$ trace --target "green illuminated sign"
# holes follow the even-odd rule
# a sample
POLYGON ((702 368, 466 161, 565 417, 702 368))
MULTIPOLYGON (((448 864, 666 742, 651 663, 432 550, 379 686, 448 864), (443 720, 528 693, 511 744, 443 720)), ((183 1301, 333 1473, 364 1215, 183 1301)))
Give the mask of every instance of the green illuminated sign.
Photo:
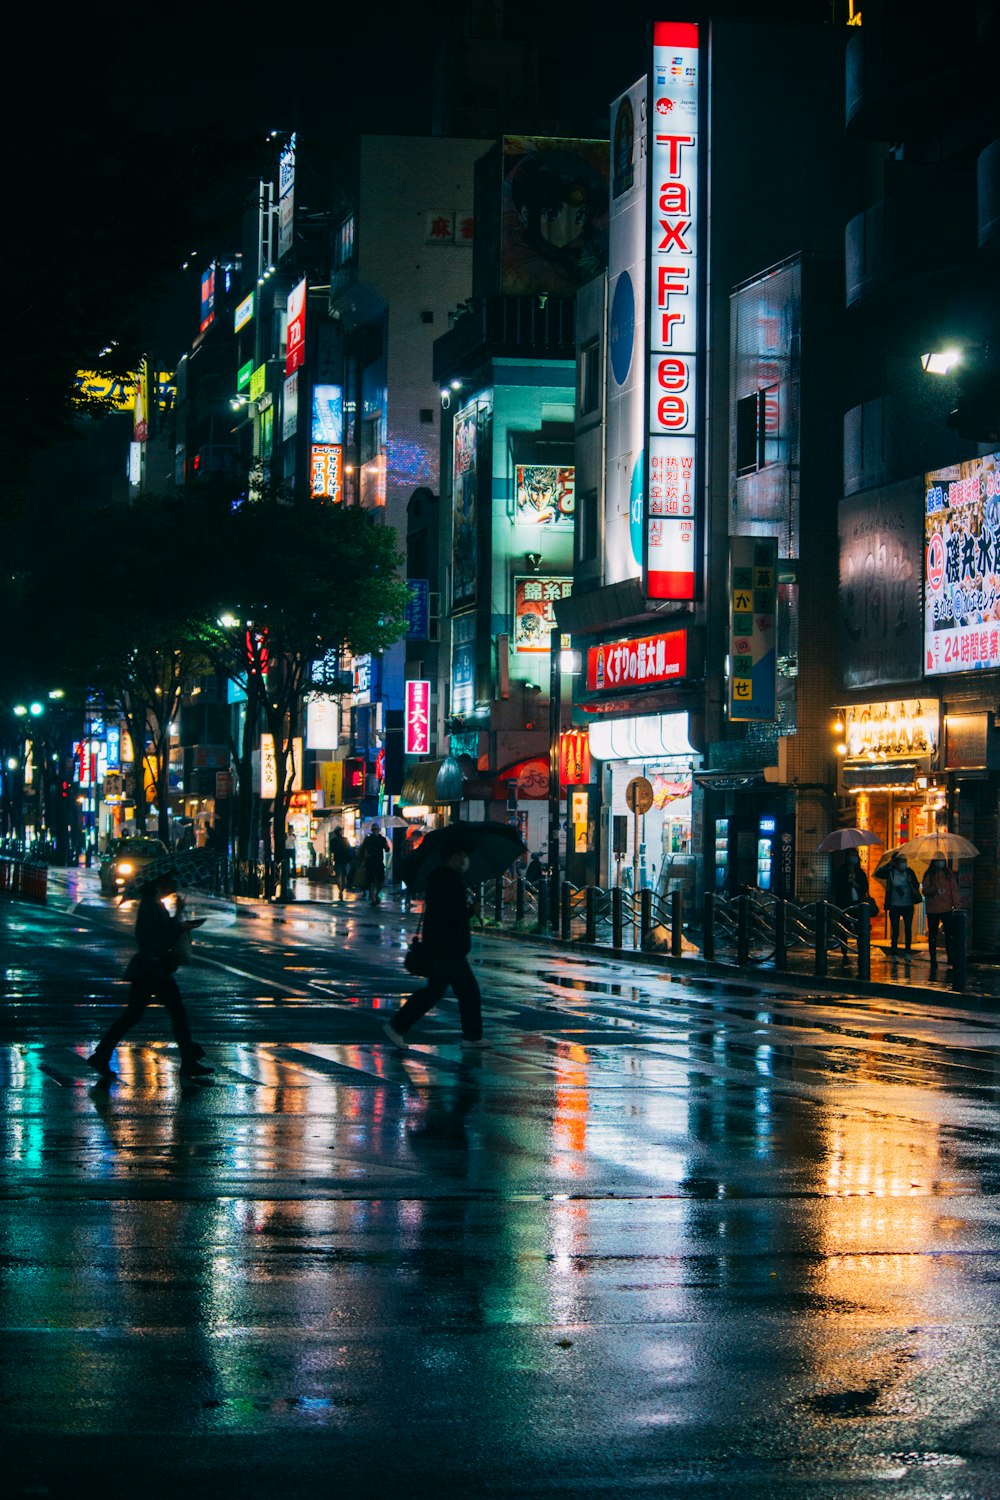
POLYGON ((237 390, 241 391, 248 385, 251 380, 253 371, 253 361, 249 360, 239 369, 237 377, 237 390))

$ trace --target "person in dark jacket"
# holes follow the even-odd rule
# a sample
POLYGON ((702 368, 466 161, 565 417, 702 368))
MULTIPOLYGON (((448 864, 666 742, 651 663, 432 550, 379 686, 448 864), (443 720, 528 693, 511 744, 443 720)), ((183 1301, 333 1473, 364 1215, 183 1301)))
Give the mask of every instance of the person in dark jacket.
POLYGON ((885 908, 889 916, 890 936, 890 952, 897 953, 899 944, 899 929, 902 924, 905 949, 906 954, 911 952, 914 908, 921 901, 921 888, 914 871, 910 868, 905 854, 897 853, 893 857, 888 869, 884 875, 875 874, 886 885, 885 908))
POLYGON ((376 906, 381 904, 381 893, 385 883, 385 861, 390 852, 390 847, 382 832, 379 823, 373 823, 360 847, 358 859, 359 874, 357 883, 367 890, 370 903, 376 906))
POLYGON ((353 871, 354 852, 342 829, 338 826, 330 834, 328 846, 330 858, 333 864, 334 882, 338 888, 341 901, 345 900, 345 890, 349 888, 353 871))
POLYGON ((183 920, 183 898, 177 897, 175 915, 171 915, 163 904, 163 897, 176 891, 176 878, 169 874, 162 874, 146 882, 141 891, 135 923, 136 952, 125 971, 130 983, 129 999, 123 1012, 112 1024, 88 1060, 91 1066, 108 1081, 118 1076, 111 1066, 111 1058, 117 1044, 140 1018, 155 997, 163 1004, 169 1015, 175 1040, 181 1055, 181 1077, 194 1079, 212 1074, 213 1069, 201 1062, 205 1051, 192 1039, 184 1004, 172 972, 176 967, 174 947, 181 934, 199 925, 200 921, 183 920))
MULTIPOLYGON (((856 849, 849 849, 843 862, 835 873, 833 885, 833 902, 846 913, 845 923, 852 931, 856 930, 859 920, 870 920, 868 875, 860 864, 860 858, 856 849)), ((848 957, 845 943, 840 939, 838 943, 845 963, 848 957)))
POLYGON ((407 1033, 443 996, 449 985, 457 998, 464 1042, 477 1045, 482 1041, 481 992, 467 958, 471 946, 470 917, 475 905, 462 877, 469 866, 469 854, 457 837, 455 850, 428 877, 421 937, 431 962, 431 971, 425 986, 411 994, 398 1011, 383 1026, 386 1035, 397 1047, 405 1047, 407 1033))

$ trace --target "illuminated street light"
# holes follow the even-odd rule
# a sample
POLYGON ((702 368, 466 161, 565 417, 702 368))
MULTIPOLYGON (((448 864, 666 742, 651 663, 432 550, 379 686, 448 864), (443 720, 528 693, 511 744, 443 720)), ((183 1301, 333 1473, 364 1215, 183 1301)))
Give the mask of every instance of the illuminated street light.
POLYGON ((925 372, 937 375, 946 375, 956 365, 962 363, 962 351, 954 347, 939 351, 926 353, 921 356, 922 367, 925 372))

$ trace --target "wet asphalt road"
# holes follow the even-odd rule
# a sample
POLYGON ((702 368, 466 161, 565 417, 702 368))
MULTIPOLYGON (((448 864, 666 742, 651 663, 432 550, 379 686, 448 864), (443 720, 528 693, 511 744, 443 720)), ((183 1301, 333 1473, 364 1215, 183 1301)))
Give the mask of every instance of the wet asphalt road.
POLYGON ((463 1052, 453 1000, 429 1016, 404 1054, 383 1040, 379 1024, 408 987, 399 961, 409 918, 352 905, 324 920, 237 918, 219 904, 200 933, 198 962, 179 973, 194 1028, 218 1070, 212 1086, 182 1084, 159 1009, 119 1049, 120 1082, 99 1086, 84 1060, 121 1001, 132 914, 108 909, 83 873, 45 906, 0 904, 3 1173, 0 1218, 0 1378, 5 1492, 19 1495, 268 1496, 877 1496, 1000 1497, 997 1215, 1000 1017, 980 1010, 669 977, 660 969, 497 939, 476 940, 489 1046, 463 1052))

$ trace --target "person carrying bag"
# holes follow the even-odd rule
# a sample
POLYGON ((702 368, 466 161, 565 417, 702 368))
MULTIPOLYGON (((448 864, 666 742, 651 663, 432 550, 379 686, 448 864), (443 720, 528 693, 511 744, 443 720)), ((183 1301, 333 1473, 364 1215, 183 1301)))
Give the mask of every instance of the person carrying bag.
POLYGON ((912 950, 912 933, 914 908, 921 899, 921 888, 915 874, 909 866, 905 855, 898 853, 893 857, 888 870, 883 877, 877 874, 877 878, 884 879, 886 888, 885 907, 889 917, 890 937, 890 954, 898 951, 899 930, 902 925, 905 949, 908 955, 912 950))

